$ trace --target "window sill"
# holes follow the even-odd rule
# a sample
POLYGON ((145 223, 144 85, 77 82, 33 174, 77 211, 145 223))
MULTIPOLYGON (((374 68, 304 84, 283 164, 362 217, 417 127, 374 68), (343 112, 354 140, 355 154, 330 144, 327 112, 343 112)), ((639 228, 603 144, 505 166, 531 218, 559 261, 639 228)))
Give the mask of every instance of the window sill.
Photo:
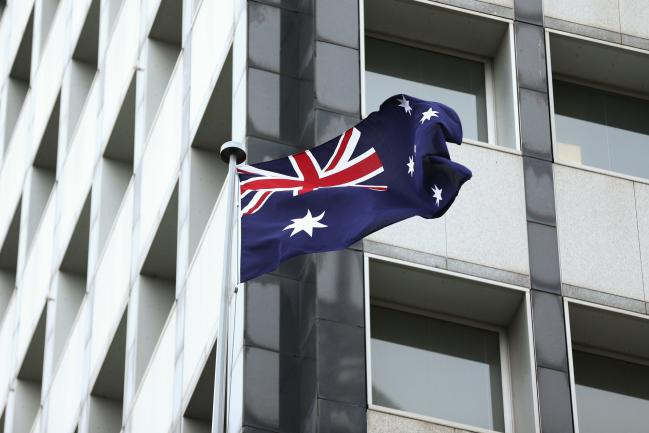
POLYGON ((461 145, 468 145, 486 148, 487 149, 498 151, 510 154, 521 156, 522 154, 520 150, 497 145, 483 142, 475 140, 464 138, 461 145))
POLYGON ((451 428, 473 433, 503 433, 497 431, 480 428, 450 421, 427 416, 414 413, 372 404, 370 403, 367 408, 374 411, 396 416, 425 422, 451 428))
POLYGON ((630 181, 649 185, 649 179, 640 177, 633 176, 618 172, 602 169, 585 165, 576 163, 558 160, 555 160, 554 163, 558 165, 595 173, 612 177, 630 181))

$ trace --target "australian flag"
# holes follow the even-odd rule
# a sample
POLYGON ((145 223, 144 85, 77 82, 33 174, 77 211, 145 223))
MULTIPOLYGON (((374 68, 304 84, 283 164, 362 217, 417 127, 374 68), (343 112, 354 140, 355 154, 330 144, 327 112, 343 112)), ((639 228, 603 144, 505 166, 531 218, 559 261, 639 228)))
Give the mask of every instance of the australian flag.
POLYGON ((302 254, 343 249, 371 233, 394 223, 416 215, 426 218, 440 217, 449 209, 464 182, 471 178, 471 171, 462 165, 451 161, 446 143, 462 143, 462 126, 457 113, 446 105, 422 100, 406 95, 396 95, 386 100, 378 110, 341 135, 315 148, 283 158, 256 164, 239 166, 241 209, 241 282, 273 270, 284 260, 302 254))

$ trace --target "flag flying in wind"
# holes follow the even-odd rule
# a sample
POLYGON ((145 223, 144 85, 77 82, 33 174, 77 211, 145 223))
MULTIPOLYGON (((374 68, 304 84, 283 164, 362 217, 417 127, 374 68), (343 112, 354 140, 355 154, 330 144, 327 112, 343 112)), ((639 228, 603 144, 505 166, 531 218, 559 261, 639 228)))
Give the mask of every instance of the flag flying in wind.
POLYGON ((274 269, 284 260, 302 254, 343 249, 371 233, 394 223, 416 215, 426 218, 438 218, 449 209, 464 182, 471 178, 470 169, 450 160, 446 142, 462 143, 462 128, 460 119, 454 110, 442 104, 422 100, 406 95, 396 95, 386 100, 378 110, 341 135, 315 148, 280 159, 256 164, 239 166, 241 209, 241 281, 246 281, 274 269))

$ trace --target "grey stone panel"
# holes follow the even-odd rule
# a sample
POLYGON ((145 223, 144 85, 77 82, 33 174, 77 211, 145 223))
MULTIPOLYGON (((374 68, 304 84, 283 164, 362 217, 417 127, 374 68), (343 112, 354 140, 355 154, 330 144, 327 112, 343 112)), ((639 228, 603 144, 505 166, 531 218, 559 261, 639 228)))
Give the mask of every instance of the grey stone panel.
POLYGON ((323 320, 318 320, 316 325, 318 334, 317 351, 318 397, 358 405, 366 405, 365 350, 365 333, 364 328, 323 320))
POLYGON ((247 158, 246 163, 251 164, 281 158, 298 152, 300 148, 290 146, 270 140, 250 136, 246 138, 247 144, 247 158))
POLYGON ((301 79, 299 82, 299 107, 298 120, 300 133, 299 134, 299 146, 302 148, 311 148, 318 144, 318 143, 314 141, 315 121, 315 114, 314 110, 315 106, 314 91, 314 83, 312 79, 301 79))
POLYGON ((254 2, 270 5, 281 8, 293 11, 302 11, 309 10, 311 4, 314 0, 248 0, 249 3, 254 2))
POLYGON ((318 401, 319 416, 320 418, 318 433, 347 433, 351 432, 358 433, 364 433, 367 429, 367 424, 366 409, 364 405, 355 405, 322 399, 318 401))
POLYGON ((645 301, 649 301, 649 212, 649 185, 637 182, 634 185, 634 194, 636 211, 640 250, 641 265, 643 280, 643 285, 645 297, 645 301))
POLYGON ((299 99, 300 86, 298 79, 254 68, 248 68, 247 134, 255 136, 265 138, 296 146, 299 142, 300 129, 298 124, 299 112, 299 104, 295 104, 299 99))
POLYGON ((514 0, 515 21, 520 21, 540 26, 543 26, 543 14, 542 1, 536 0, 514 0))
POLYGON ((303 348, 304 352, 300 374, 299 404, 300 408, 300 421, 301 433, 317 432, 318 418, 317 391, 318 387, 317 366, 316 356, 317 350, 316 329, 313 325, 303 348))
POLYGON ((551 17, 546 15, 544 19, 545 27, 563 31, 574 34, 610 42, 618 43, 622 43, 622 38, 619 32, 612 31, 564 20, 551 17))
POLYGON ((422 252, 369 240, 363 240, 364 252, 405 261, 411 263, 443 269, 490 280, 522 287, 530 287, 530 279, 528 275, 522 274, 482 265, 422 252))
POLYGON ((269 275, 265 275, 250 282, 246 287, 246 306, 244 334, 244 345, 252 346, 298 356, 300 352, 299 341, 299 329, 297 325, 299 321, 300 289, 298 282, 290 279, 269 275))
POLYGON ((545 57, 545 41, 543 28, 539 26, 520 22, 515 22, 516 53, 516 62, 519 86, 540 92, 547 92, 548 88, 547 83, 547 69, 545 57))
POLYGON ((524 155, 531 156, 551 161, 553 160, 550 126, 550 119, 548 94, 524 88, 519 88, 519 108, 521 131, 522 150, 524 155))
POLYGON ((301 280, 309 271, 309 267, 312 266, 313 259, 313 255, 309 254, 310 255, 303 255, 292 258, 283 262, 273 271, 270 274, 276 275, 296 280, 301 280))
POLYGON ((529 273, 527 237, 525 218, 526 213, 524 201, 523 162, 521 156, 494 150, 478 146, 465 145, 449 147, 452 159, 470 168, 474 177, 464 185, 458 197, 444 217, 446 224, 446 251, 448 257, 485 266, 522 274, 529 273))
POLYGON ((450 258, 448 260, 448 270, 458 272, 464 274, 486 279, 514 285, 522 287, 530 287, 530 277, 526 275, 481 265, 464 261, 457 260, 450 258))
POLYGON ((563 305, 561 296, 534 290, 532 292, 532 307, 534 338, 537 365, 541 367, 551 368, 557 370, 568 372, 567 349, 565 335, 565 324, 563 312, 563 305))
POLYGON ((649 40, 649 5, 646 1, 630 0, 619 0, 619 6, 621 33, 633 36, 639 38, 644 38, 649 40))
POLYGON ((642 301, 599 291, 562 283, 562 296, 569 297, 607 306, 643 314, 647 314, 646 303, 642 301))
POLYGON ((246 347, 244 353, 244 390, 243 425, 283 433, 299 433, 299 393, 300 377, 299 373, 300 363, 298 358, 263 349, 251 347, 246 347))
POLYGON ((276 433, 269 430, 260 429, 252 427, 246 426, 244 426, 241 431, 241 433, 276 433))
POLYGON ((642 254, 639 236, 639 217, 642 217, 637 206, 637 192, 632 181, 589 171, 555 164, 554 171, 556 204, 561 263, 562 282, 568 284, 600 291, 647 302, 643 284, 642 254))
POLYGON ((248 2, 248 62, 249 66, 277 73, 293 76, 297 76, 299 61, 298 51, 299 37, 299 13, 255 2, 248 2))
POLYGON ((315 92, 317 105, 321 108, 354 116, 360 112, 360 63, 358 50, 316 40, 315 55, 315 92))
POLYGON ((375 242, 371 240, 363 239, 363 248, 365 252, 371 253, 382 256, 393 258, 436 268, 447 269, 447 261, 445 256, 437 255, 413 250, 409 248, 404 248, 380 242, 375 242))
POLYGON ((528 221, 528 238, 530 270, 531 288, 556 294, 561 294, 561 282, 559 256, 557 238, 557 231, 555 227, 528 221))
POLYGON ((315 145, 319 145, 341 134, 348 129, 355 125, 360 121, 360 117, 346 115, 320 109, 315 109, 315 145))
POLYGON ((573 0, 569 1, 561 0, 544 0, 544 12, 547 16, 612 31, 620 32, 620 15, 619 0, 573 0))
POLYGON ((317 280, 317 307, 316 316, 320 319, 325 319, 357 326, 364 327, 365 318, 364 309, 364 298, 363 253, 346 249, 341 251, 317 254, 316 258, 317 280))
POLYGON ((570 379, 568 373, 541 367, 537 367, 539 403, 539 409, 541 421, 541 433, 567 433, 573 431, 573 424, 572 409, 570 387, 570 379))
POLYGON ((649 39, 646 39, 628 35, 622 34, 622 44, 637 48, 643 49, 645 50, 649 50, 649 39))
POLYGON ((510 19, 514 19, 513 0, 436 0, 436 3, 440 3, 484 13, 510 19))
POLYGON ((315 38, 319 40, 357 49, 359 48, 359 19, 358 0, 315 0, 315 38))
POLYGON ((526 210, 528 220, 552 226, 556 225, 556 218, 554 194, 553 174, 552 163, 547 161, 529 157, 523 157, 525 188, 526 210))
POLYGON ((449 426, 445 426, 428 422, 372 410, 367 410, 367 429, 368 433, 458 433, 459 431, 449 426))
POLYGON ((422 218, 418 216, 414 216, 405 220, 400 221, 371 234, 366 239, 384 244, 389 244, 406 251, 412 251, 413 254, 422 253, 432 256, 443 257, 447 256, 446 221, 445 217, 430 220, 422 218))
POLYGON ((316 357, 317 337, 317 331, 315 327, 317 321, 316 317, 317 289, 315 281, 316 277, 316 272, 315 259, 309 263, 307 274, 303 277, 301 282, 300 305, 299 339, 301 350, 305 357, 316 357))

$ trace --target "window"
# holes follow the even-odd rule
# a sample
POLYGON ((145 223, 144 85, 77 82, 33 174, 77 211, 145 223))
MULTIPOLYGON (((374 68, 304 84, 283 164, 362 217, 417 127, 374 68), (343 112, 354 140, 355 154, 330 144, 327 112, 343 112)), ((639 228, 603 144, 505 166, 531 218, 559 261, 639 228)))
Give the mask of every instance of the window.
POLYGON ((600 43, 590 40, 549 33, 554 119, 555 157, 558 161, 605 170, 636 177, 649 178, 649 124, 646 120, 649 116, 649 81, 645 72, 649 69, 649 53, 626 49, 620 46, 600 43))
POLYGON ((554 80, 553 84, 554 92, 555 120, 558 152, 562 160, 640 177, 649 178, 649 124, 646 120, 649 115, 649 100, 646 100, 594 88, 566 81, 554 80))
POLYGON ((363 79, 364 97, 363 115, 377 110, 384 99, 397 94, 407 94, 422 99, 440 102, 452 107, 461 118, 465 140, 475 143, 490 144, 514 149, 518 147, 518 108, 515 78, 512 23, 506 20, 494 19, 478 14, 466 13, 440 5, 394 0, 364 0, 364 43, 361 48, 364 64, 363 79))
POLYGON ((372 396, 375 404, 497 431, 504 432, 503 398, 499 332, 466 325, 392 308, 375 305, 371 307, 372 362, 372 396), (395 365, 400 371, 395 375, 395 365))
POLYGON ((446 272, 367 254, 366 261, 368 312, 367 336, 368 394, 369 410, 397 417, 419 419, 426 422, 464 430, 480 429, 493 432, 534 431, 538 426, 533 351, 531 345, 531 325, 528 291, 513 286, 505 287, 484 280, 472 279, 446 272), (510 384, 509 376, 518 378, 510 384))
POLYGON ((426 100, 441 101, 455 109, 462 120, 463 130, 465 138, 485 142, 489 142, 487 124, 487 104, 485 80, 485 71, 490 66, 484 62, 467 59, 366 36, 365 43, 365 59, 366 111, 376 111, 384 100, 395 94, 404 93, 426 100))
POLYGON ((625 433, 635 433, 646 432, 649 421, 649 366, 591 353, 585 351, 573 350, 573 363, 575 371, 575 390, 579 413, 579 433, 606 433, 620 430, 622 425, 625 433))
POLYGON ((607 433, 613 431, 623 431, 627 433, 635 433, 646 432, 649 421, 649 347, 646 342, 649 338, 649 320, 644 316, 607 308, 602 308, 584 302, 568 301, 566 305, 569 322, 573 384, 573 398, 575 402, 575 415, 580 433, 607 433))

